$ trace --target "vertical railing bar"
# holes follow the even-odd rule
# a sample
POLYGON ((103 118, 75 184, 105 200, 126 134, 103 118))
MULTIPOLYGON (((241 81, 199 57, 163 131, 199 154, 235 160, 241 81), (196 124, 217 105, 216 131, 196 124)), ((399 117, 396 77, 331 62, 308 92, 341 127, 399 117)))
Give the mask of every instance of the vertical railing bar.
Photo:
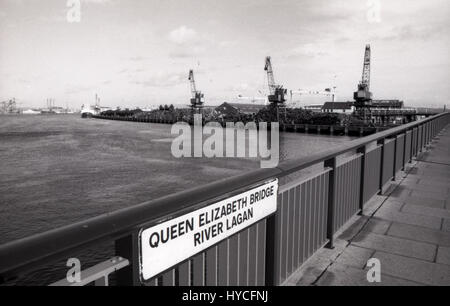
POLYGON ((227 260, 227 286, 230 286, 230 240, 228 237, 227 242, 227 254, 226 252, 227 260))
POLYGON ((298 239, 298 256, 297 267, 298 265, 299 267, 302 262, 302 255, 303 257, 302 250, 302 242, 303 244, 302 236, 302 232, 301 228, 303 224, 301 221, 302 219, 302 187, 303 183, 301 185, 297 186, 298 190, 298 211, 299 209, 298 218, 298 233, 297 231, 298 239))
POLYGON ((327 237, 329 241, 326 248, 334 249, 334 212, 335 186, 336 182, 335 178, 336 168, 336 157, 325 161, 323 166, 331 168, 331 170, 329 173, 329 179, 328 198, 328 202, 327 225, 327 237))
MULTIPOLYGON (((276 214, 271 215, 267 219, 266 227, 265 252, 265 286, 273 286, 277 285, 276 271, 277 259, 275 255, 276 254, 279 241, 279 237, 276 237, 276 229, 279 225, 277 223, 277 216, 280 212, 277 210, 276 214)), ((259 281, 258 280, 258 261, 255 268, 256 274, 255 282, 259 281)), ((258 242, 259 240, 259 230, 257 227, 256 232, 256 236, 258 242)), ((256 248, 256 252, 258 254, 259 246, 257 242, 256 248)), ((257 226, 259 228, 259 222, 257 226)))
POLYGON ((309 222, 310 208, 310 183, 308 180, 305 184, 305 261, 309 256, 309 244, 310 226, 309 222))
POLYGON ((318 194, 317 207, 318 211, 317 226, 316 248, 320 245, 321 241, 321 232, 322 226, 321 222, 323 211, 322 213, 321 206, 322 196, 322 192, 321 192, 323 188, 322 185, 322 180, 323 174, 322 174, 317 178, 318 182, 317 183, 318 187, 317 196, 318 194))
POLYGON ((345 178, 344 175, 344 165, 340 165, 336 167, 336 179, 337 177, 336 184, 335 189, 336 189, 335 193, 334 210, 334 221, 333 232, 335 232, 337 228, 341 223, 343 216, 344 212, 342 208, 342 203, 344 202, 343 193, 345 184, 343 184, 345 178))
POLYGON ((364 146, 357 149, 357 153, 361 153, 361 163, 360 180, 360 184, 359 193, 360 191, 359 198, 359 210, 358 215, 362 215, 363 213, 364 206, 365 178, 365 173, 366 169, 365 164, 367 148, 365 144, 364 146))
POLYGON ((285 252, 286 250, 285 257, 285 276, 287 277, 289 273, 288 269, 289 265, 289 261, 290 245, 289 241, 290 233, 290 209, 291 205, 290 200, 290 190, 286 192, 287 194, 287 201, 286 214, 287 212, 286 221, 286 245, 285 252))
POLYGON ((317 207, 316 202, 317 204, 317 184, 316 179, 315 177, 312 181, 313 186, 312 187, 314 191, 313 192, 313 200, 312 207, 313 205, 312 212, 313 212, 312 217, 312 253, 314 253, 316 246, 316 226, 317 222, 316 221, 317 207))
MULTIPOLYGON (((264 226, 265 235, 267 235, 267 219, 262 221, 261 220, 261 224, 265 225, 264 226)), ((265 263, 267 259, 265 255, 267 254, 265 253, 262 254, 263 265, 265 266, 265 263)), ((263 245, 264 243, 263 250, 267 248, 266 242, 268 241, 264 239, 263 240, 263 245)), ((265 283, 265 279, 266 275, 264 270, 262 270, 263 276, 263 283, 265 283)), ((263 284, 257 284, 260 286, 263 284)))
POLYGON ((306 183, 303 183, 302 186, 302 234, 302 262, 305 262, 306 258, 306 249, 307 251, 306 242, 306 210, 307 196, 306 183))
POLYGON ((138 254, 139 251, 138 246, 138 236, 137 231, 123 238, 121 238, 115 241, 115 255, 128 259, 131 265, 119 270, 115 273, 118 285, 123 286, 136 286, 140 284, 139 275, 139 268, 138 263, 139 259, 138 254))
POLYGON ((380 156, 380 167, 379 174, 380 172, 379 181, 379 190, 378 194, 382 194, 383 185, 384 179, 383 181, 384 173, 384 162, 385 164, 384 156, 386 148, 386 138, 384 138, 377 143, 380 145, 381 145, 380 156))
MULTIPOLYGON (((350 206, 349 210, 346 221, 347 221, 358 211, 359 207, 358 199, 353 195, 355 194, 354 190, 351 190, 350 193, 349 202, 352 203, 348 205, 350 206), (358 206, 354 205, 357 204, 358 206)), ((358 172, 360 175, 360 172, 358 168, 361 164, 361 162, 356 159, 353 162, 351 172, 349 173, 351 181, 352 180, 357 181, 358 177, 358 172)), ((357 185, 352 183, 353 182, 351 183, 352 189, 357 185)))
POLYGON ((339 230, 340 227, 344 224, 347 219, 349 214, 350 208, 352 205, 349 200, 349 194, 352 190, 351 181, 351 176, 352 166, 354 163, 355 159, 352 159, 351 161, 345 164, 343 173, 344 181, 348 182, 343 187, 343 201, 341 204, 343 208, 343 217, 341 221, 340 226, 335 230, 339 230))
POLYGON ((334 231, 337 232, 337 231, 341 225, 345 217, 345 211, 344 207, 345 201, 345 189, 347 184, 345 183, 346 177, 345 173, 346 167, 347 165, 343 164, 338 167, 340 169, 336 171, 338 171, 341 178, 337 183, 340 187, 340 188, 338 192, 341 196, 339 201, 335 202, 335 208, 336 210, 342 212, 339 214, 340 218, 335 224, 334 231))
POLYGON ((250 276, 250 227, 247 231, 247 256, 246 265, 247 269, 246 274, 247 275, 246 282, 246 286, 249 286, 250 276))
POLYGON ((293 187, 293 206, 294 204, 293 218, 294 222, 293 223, 294 225, 292 229, 292 271, 295 271, 298 266, 298 247, 297 245, 298 241, 298 237, 295 230, 296 229, 298 224, 297 215, 298 208, 297 205, 297 190, 298 186, 293 187))
POLYGON ((309 209, 308 214, 308 226, 309 224, 308 233, 308 258, 311 256, 312 252, 313 245, 312 241, 313 237, 312 238, 313 232, 312 228, 313 216, 313 185, 311 181, 308 181, 308 186, 309 186, 308 190, 309 198, 308 205, 309 209))
POLYGON ((392 181, 394 181, 396 180, 397 158, 398 137, 398 135, 395 136, 394 144, 394 148, 393 165, 393 176, 392 181))
POLYGON ((241 238, 239 233, 237 236, 237 257, 236 274, 236 285, 234 286, 239 286, 240 284, 240 252, 241 254, 240 242, 241 238))
POLYGON ((277 278, 281 283, 282 270, 283 246, 284 248, 283 243, 284 236, 283 238, 284 232, 284 193, 281 194, 280 211, 280 222, 279 226, 280 230, 279 241, 279 248, 278 250, 279 254, 278 273, 277 278))
MULTIPOLYGON (((353 196, 354 194, 353 189, 355 185, 353 183, 351 189, 349 189, 349 210, 346 221, 348 221, 353 214, 357 212, 358 208, 355 209, 355 203, 353 196)), ((350 180, 356 180, 352 177, 357 177, 358 173, 358 166, 361 162, 356 159, 355 159, 352 164, 352 168, 350 170, 349 175, 350 180)))
POLYGON ((405 170, 406 160, 405 161, 406 155, 406 151, 407 135, 408 135, 406 131, 403 143, 403 153, 402 166, 401 170, 405 170))
MULTIPOLYGON (((258 254, 259 246, 259 221, 256 225, 255 231, 256 246, 255 253, 256 257, 255 264, 255 284, 252 286, 256 286, 258 281, 258 268, 259 258, 258 254)), ((271 266, 268 268, 266 263, 266 277, 265 282, 266 286, 268 283, 267 276, 268 272, 272 277, 272 279, 269 283, 275 286, 274 278, 273 280, 275 262, 275 258, 272 254, 272 259, 270 262, 271 266)), ((270 234, 269 229, 269 225, 266 229, 266 241, 268 238, 268 236, 271 235, 271 239, 273 239, 275 235, 275 228, 273 228, 273 232, 270 232, 273 234, 270 234)), ((275 243, 273 243, 273 247, 268 250, 266 248, 266 254, 270 251, 273 255, 275 252, 275 243)), ((275 216, 273 216, 268 218, 268 223, 270 219, 271 218, 275 219, 275 216)), ((275 221, 272 222, 275 224, 275 221)))

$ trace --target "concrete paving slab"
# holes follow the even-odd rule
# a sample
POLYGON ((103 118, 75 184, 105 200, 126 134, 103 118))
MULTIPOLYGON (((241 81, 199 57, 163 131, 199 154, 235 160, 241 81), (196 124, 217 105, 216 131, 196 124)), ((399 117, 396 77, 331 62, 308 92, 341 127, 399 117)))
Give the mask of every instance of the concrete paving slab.
POLYGON ((373 257, 380 260, 381 266, 381 275, 389 275, 395 277, 429 285, 439 285, 446 286, 450 285, 450 270, 447 265, 438 264, 407 257, 381 252, 376 252, 373 257))
POLYGON ((374 233, 383 235, 387 233, 388 230, 392 223, 391 221, 384 220, 376 217, 372 217, 367 223, 364 228, 364 231, 366 231, 374 233))
POLYGON ((443 220, 442 229, 442 230, 446 232, 450 232, 450 220, 447 219, 443 220))
POLYGON ((450 167, 440 165, 442 166, 438 167, 417 167, 415 168, 416 170, 414 174, 418 175, 429 176, 437 177, 438 176, 443 176, 448 178, 448 177, 450 174, 450 167))
POLYGON ((439 218, 443 218, 450 219, 450 211, 446 209, 427 207, 416 205, 404 205, 401 211, 406 213, 422 215, 427 216, 433 216, 439 218))
MULTIPOLYGON (((415 184, 409 183, 411 184, 405 184, 405 186, 409 189, 413 190, 412 196, 413 196, 418 193, 423 192, 430 192, 438 194, 439 196, 444 198, 450 194, 450 189, 446 186, 427 185, 421 184, 415 184)), ((422 196, 420 197, 424 196, 419 194, 416 196, 422 196)))
POLYGON ((443 188, 448 187, 448 186, 447 182, 438 181, 440 182, 427 180, 420 176, 416 177, 418 178, 412 179, 411 177, 411 185, 414 180, 417 180, 416 184, 419 185, 430 186, 437 186, 443 188))
POLYGON ((394 222, 387 233, 390 236, 409 239, 412 240, 424 242, 437 245, 448 246, 450 247, 450 235, 447 233, 440 230, 434 230, 422 227, 394 222))
MULTIPOLYGON (((450 195, 447 193, 440 193, 432 191, 414 190, 413 189, 409 197, 420 197, 432 199, 437 200, 444 200, 450 199, 450 195)), ((450 186, 450 182, 449 180, 449 184, 450 186)))
POLYGON ((419 196, 410 197, 406 197, 400 200, 404 203, 407 204, 417 205, 435 208, 445 208, 446 204, 446 200, 440 200, 427 198, 419 196))
POLYGON ((398 278, 381 273, 381 282, 379 283, 374 282, 370 283, 367 279, 367 271, 349 266, 344 265, 336 263, 331 266, 324 274, 317 284, 317 285, 322 286, 417 286, 422 285, 408 280, 398 278))
MULTIPOLYGON (((442 264, 450 265, 450 247, 446 247, 440 246, 437 253, 436 262, 442 264)), ((447 268, 450 270, 450 267, 447 268)))
POLYGON ((334 249, 323 248, 319 250, 316 254, 304 263, 301 268, 296 271, 286 279, 283 285, 288 286, 308 286, 313 284, 328 267, 344 250, 348 244, 348 242, 344 240, 336 239, 334 245, 334 249))
POLYGON ((405 187, 401 185, 400 185, 396 188, 390 193, 389 197, 395 199, 409 196, 411 194, 412 190, 405 187))
POLYGON ((348 229, 343 230, 341 234, 338 234, 338 238, 342 240, 349 241, 355 237, 367 223, 369 219, 370 218, 366 216, 362 216, 355 219, 357 220, 347 228, 348 229))
POLYGON ((363 211, 363 215, 370 216, 374 214, 379 208, 382 204, 387 198, 387 196, 385 195, 375 195, 366 203, 365 203, 363 211))
POLYGON ((378 251, 382 251, 395 254, 426 260, 431 262, 434 260, 436 252, 436 245, 396 237, 381 235, 363 231, 352 241, 352 245, 370 249, 374 249, 378 251))
POLYGON ((427 216, 423 215, 413 214, 398 211, 399 207, 401 208, 402 205, 388 206, 383 205, 374 216, 385 220, 414 225, 431 228, 432 229, 440 229, 442 223, 441 218, 436 217, 432 216, 427 216))
POLYGON ((337 263, 357 268, 362 269, 366 266, 369 259, 373 257, 375 250, 358 247, 359 246, 349 245, 344 251, 336 260, 337 263))

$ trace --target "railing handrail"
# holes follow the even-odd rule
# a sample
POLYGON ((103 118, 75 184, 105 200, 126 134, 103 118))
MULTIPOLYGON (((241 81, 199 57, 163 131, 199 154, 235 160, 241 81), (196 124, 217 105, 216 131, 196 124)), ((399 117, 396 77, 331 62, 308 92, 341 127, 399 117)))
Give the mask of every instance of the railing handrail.
POLYGON ((348 142, 329 150, 321 152, 315 155, 281 163, 275 168, 254 170, 250 172, 170 195, 92 218, 66 226, 7 243, 0 246, 0 278, 15 275, 21 272, 29 271, 39 266, 62 258, 70 253, 98 242, 116 240, 140 228, 163 218, 169 219, 181 214, 197 209, 206 203, 225 195, 272 178, 282 177, 337 156, 359 148, 375 141, 397 135, 417 126, 450 113, 442 113, 428 118, 410 123, 348 142))

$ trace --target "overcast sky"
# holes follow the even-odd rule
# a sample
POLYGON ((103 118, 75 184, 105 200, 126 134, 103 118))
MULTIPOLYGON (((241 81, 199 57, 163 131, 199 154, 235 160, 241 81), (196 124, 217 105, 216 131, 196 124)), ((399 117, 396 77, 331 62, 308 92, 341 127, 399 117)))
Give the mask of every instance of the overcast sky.
POLYGON ((25 106, 45 106, 46 98, 54 98, 60 106, 80 107, 82 103, 93 102, 96 92, 101 98, 101 104, 107 106, 142 106, 165 103, 183 104, 189 101, 188 69, 194 68, 198 87, 205 93, 207 104, 216 104, 234 99, 237 95, 256 96, 259 90, 265 89, 264 57, 272 55, 276 81, 289 89, 322 89, 336 84, 340 100, 350 99, 361 76, 364 49, 366 42, 372 45, 372 63, 371 88, 376 99, 398 98, 413 106, 424 105, 441 106, 449 101, 449 0, 380 0, 379 23, 376 17, 376 0, 169 0, 81 0, 81 23, 67 22, 67 0, 0 0, 0 101, 14 97, 25 106))

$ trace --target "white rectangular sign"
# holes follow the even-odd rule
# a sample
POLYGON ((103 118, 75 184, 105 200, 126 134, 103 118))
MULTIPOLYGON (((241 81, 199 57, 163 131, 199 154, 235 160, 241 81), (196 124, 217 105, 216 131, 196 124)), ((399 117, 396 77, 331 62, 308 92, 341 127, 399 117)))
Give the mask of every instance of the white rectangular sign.
POLYGON ((275 212, 277 207, 278 179, 229 198, 184 215, 159 224, 150 228, 142 230, 139 237, 140 255, 140 272, 143 280, 148 280, 171 267, 216 244, 222 240, 240 231, 275 212))

